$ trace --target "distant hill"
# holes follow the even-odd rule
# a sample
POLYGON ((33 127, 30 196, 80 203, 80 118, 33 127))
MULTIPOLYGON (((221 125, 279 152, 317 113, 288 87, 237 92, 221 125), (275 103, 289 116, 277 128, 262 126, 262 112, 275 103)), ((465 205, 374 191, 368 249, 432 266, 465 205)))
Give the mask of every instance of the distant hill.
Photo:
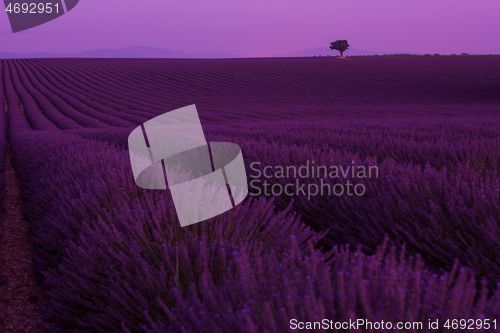
POLYGON ((135 46, 122 49, 101 49, 85 51, 77 53, 31 53, 23 54, 11 52, 4 53, 0 53, 0 58, 57 58, 61 57, 74 58, 238 58, 239 56, 234 54, 218 52, 201 52, 193 53, 149 47, 139 46, 135 46))

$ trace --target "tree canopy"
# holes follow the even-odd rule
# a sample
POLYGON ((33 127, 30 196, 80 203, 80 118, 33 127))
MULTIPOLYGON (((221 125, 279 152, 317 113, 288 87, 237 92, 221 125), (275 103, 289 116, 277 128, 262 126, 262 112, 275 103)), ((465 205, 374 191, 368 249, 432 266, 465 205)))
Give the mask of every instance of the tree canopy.
POLYGON ((335 41, 330 43, 330 49, 333 50, 337 50, 339 51, 341 56, 343 56, 343 52, 347 50, 348 49, 350 45, 348 44, 347 40, 337 40, 335 41))

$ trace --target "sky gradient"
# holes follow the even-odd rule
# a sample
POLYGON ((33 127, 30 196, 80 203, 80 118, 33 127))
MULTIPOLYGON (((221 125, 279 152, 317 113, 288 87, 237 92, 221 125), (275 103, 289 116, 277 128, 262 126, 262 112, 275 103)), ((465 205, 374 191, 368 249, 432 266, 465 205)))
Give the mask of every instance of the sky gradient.
POLYGON ((121 48, 139 45, 190 52, 212 51, 233 53, 242 56, 268 56, 289 54, 307 49, 328 46, 331 41, 338 39, 347 39, 352 48, 370 51, 393 53, 442 53, 500 54, 500 44, 498 40, 500 33, 500 1, 495 0, 269 0, 81 0, 78 6, 58 19, 26 31, 13 34, 9 25, 6 11, 0 12, 0 52, 30 53, 35 52, 78 52, 87 50, 107 48, 121 48))

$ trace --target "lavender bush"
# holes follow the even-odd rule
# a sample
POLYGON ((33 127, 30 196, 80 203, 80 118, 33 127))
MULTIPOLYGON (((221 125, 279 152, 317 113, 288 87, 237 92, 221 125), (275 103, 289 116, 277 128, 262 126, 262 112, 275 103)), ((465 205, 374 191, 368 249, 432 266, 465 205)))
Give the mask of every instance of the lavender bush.
MULTIPOLYGON (((47 100, 47 96, 53 102, 64 115, 63 118, 57 111, 51 112, 53 120, 64 118, 65 122, 62 129, 81 128, 81 126, 77 127, 72 124, 74 126, 68 126, 67 121, 67 116, 71 117, 75 117, 84 124, 88 126, 89 125, 97 127, 106 127, 101 125, 103 123, 108 125, 111 124, 116 124, 120 126, 132 126, 132 123, 95 111, 77 100, 68 94, 59 94, 59 96, 52 94, 45 88, 39 89, 40 88, 35 76, 31 72, 29 76, 31 81, 26 86, 32 86, 32 82, 38 89, 34 91, 33 95, 38 96, 38 104, 42 106, 45 104, 53 105, 47 100), (46 93, 45 97, 41 92, 46 93)), ((28 77, 23 73, 23 69, 19 66, 19 71, 25 79, 25 81, 28 81, 28 77)))
MULTIPOLYGON (((308 59, 186 60, 152 60, 34 59, 2 61, 3 88, 13 163, 21 187, 24 216, 29 220, 35 249, 34 266, 44 290, 42 309, 54 332, 278 332, 291 330, 290 320, 306 321, 364 319, 372 321, 423 321, 433 320, 490 318, 497 320, 500 313, 499 281, 500 217, 500 152, 498 106, 499 59, 381 59, 340 64, 323 59, 312 62, 308 59), (250 197, 235 209, 209 221, 180 229, 169 192, 138 189, 133 181, 127 150, 127 136, 136 125, 158 114, 196 102, 208 141, 231 141, 241 146, 249 180, 253 180, 252 161, 263 165, 302 166, 308 159, 317 165, 378 166, 380 177, 363 180, 367 188, 365 196, 305 196, 250 197)), ((268 182, 283 185, 298 179, 273 178, 268 182)), ((347 179, 322 179, 330 185, 354 180, 347 179)), ((319 178, 302 181, 318 184, 319 178)))
POLYGON ((10 79, 10 72, 8 69, 7 62, 2 60, 3 74, 3 91, 5 91, 5 105, 8 111, 7 115, 9 127, 9 132, 20 132, 24 130, 32 130, 30 125, 21 108, 21 102, 14 88, 10 79))
MULTIPOLYGON (((262 200, 253 203, 250 201, 207 224, 182 229, 174 217, 172 202, 159 192, 139 190, 135 185, 130 171, 122 174, 128 163, 128 152, 118 151, 104 143, 94 142, 67 135, 56 136, 24 133, 13 139, 13 147, 30 147, 15 155, 13 161, 20 171, 22 187, 30 190, 24 192, 27 216, 32 222, 37 255, 35 265, 39 272, 43 272, 47 293, 51 300, 46 315, 61 327, 78 327, 81 320, 89 329, 97 316, 103 323, 111 320, 110 313, 102 313, 103 309, 122 303, 113 294, 117 292, 124 297, 120 291, 109 289, 115 282, 91 278, 98 284, 88 285, 87 278, 81 279, 83 272, 76 273, 74 283, 84 283, 89 290, 86 296, 72 286, 70 275, 61 264, 82 251, 88 254, 88 264, 79 267, 92 267, 109 255, 110 265, 104 264, 103 269, 111 269, 108 276, 120 283, 129 283, 121 274, 137 276, 137 288, 142 296, 159 294, 157 280, 151 278, 159 272, 150 271, 143 281, 138 278, 145 272, 127 272, 124 268, 143 267, 147 264, 163 266, 164 274, 157 279, 162 283, 176 276, 178 286, 198 280, 200 275, 207 267, 222 279, 227 263, 225 257, 241 244, 246 244, 258 252, 270 247, 284 251, 288 246, 290 235, 295 235, 299 242, 317 242, 319 236, 312 233, 286 210, 278 214, 273 214, 273 205, 262 200), (117 251, 116 244, 106 250, 102 241, 108 237, 102 233, 113 232, 127 249, 137 253, 117 251), (77 318, 82 307, 88 307, 87 297, 103 297, 102 289, 111 291, 102 304, 96 303, 88 309, 84 318, 77 318), (87 245, 77 243, 87 234, 92 237, 92 241, 101 244, 93 255, 87 245), (141 263, 127 264, 127 256, 134 260, 146 260, 141 263), (121 262, 126 266, 118 267, 113 265, 121 262), (137 248, 131 248, 129 242, 136 244, 137 248), (66 285, 69 289, 62 290, 61 285, 66 285), (104 184, 102 180, 107 173, 107 180, 104 184), (61 318, 66 318, 67 322, 61 322, 61 318), (149 252, 145 258, 144 251, 149 252)), ((105 328, 115 327, 128 317, 123 309, 115 309, 120 315, 105 328)), ((141 322, 140 318, 134 318, 135 325, 141 322)), ((95 272, 93 268, 87 273, 95 272)))
MULTIPOLYGON (((82 94, 69 83, 65 80, 63 85, 58 81, 43 68, 32 66, 30 60, 23 59, 22 63, 25 70, 33 72, 33 78, 34 82, 39 82, 38 86, 42 88, 39 89, 45 90, 47 95, 59 95, 63 94, 71 97, 91 108, 102 113, 108 114, 112 114, 117 117, 122 119, 131 121, 138 124, 147 120, 148 118, 139 116, 138 114, 133 114, 121 111, 124 107, 110 104, 105 105, 92 99, 87 95, 82 94), (116 106, 120 111, 111 108, 116 106)), ((90 97, 95 98, 95 95, 90 97)))
MULTIPOLYGON (((380 124, 372 122, 366 124, 362 123, 291 125, 249 127, 227 130, 208 126, 208 141, 226 141, 238 143, 243 149, 249 182, 257 175, 250 167, 252 162, 260 162, 262 166, 299 166, 308 160, 318 165, 350 165, 378 166, 380 177, 366 180, 367 192, 363 197, 325 195, 308 198, 302 195, 291 197, 283 195, 276 199, 277 206, 284 209, 294 198, 293 209, 301 215, 304 222, 318 231, 330 231, 321 244, 329 249, 339 242, 360 245, 371 254, 388 234, 393 245, 406 244, 410 252, 422 254, 427 263, 435 267, 451 269, 455 258, 486 277, 494 284, 500 277, 499 248, 500 230, 497 222, 500 218, 500 143, 498 134, 499 122, 493 119, 474 124, 466 120, 429 123, 425 126, 420 123, 397 122, 380 124), (300 142, 308 142, 306 147, 300 142)), ((130 129, 104 131, 92 130, 71 132, 81 136, 115 143, 124 148, 130 129)), ((267 179, 270 184, 279 183, 283 186, 298 179, 292 177, 267 179)), ((322 180, 331 186, 347 180, 327 178, 322 180)), ((299 179, 303 182, 319 184, 319 179, 299 179)), ((350 176, 346 179, 356 183, 350 176)), ((266 180, 262 175, 260 181, 266 180)))
POLYGON ((387 251, 385 244, 372 256, 337 247, 325 254, 311 247, 301 248, 298 244, 317 243, 318 237, 302 225, 286 211, 275 215, 269 202, 262 200, 247 203, 208 223, 180 229, 170 199, 160 192, 140 190, 132 183, 126 152, 109 146, 105 143, 90 141, 67 135, 56 136, 24 133, 15 140, 16 144, 29 148, 14 159, 20 173, 30 175, 20 181, 31 189, 27 209, 33 224, 37 253, 37 267, 42 273, 47 300, 44 306, 45 316, 54 324, 54 330, 111 332, 116 330, 156 332, 173 331, 202 332, 265 331, 287 331, 292 318, 308 321, 320 321, 323 317, 338 321, 361 318, 377 321, 424 321, 428 319, 471 318, 496 315, 500 309, 498 292, 489 297, 485 280, 477 290, 473 272, 455 265, 449 273, 437 275, 425 269, 420 258, 407 258, 403 252, 387 251), (25 159, 29 156, 34 166, 26 169, 25 159))
POLYGON ((34 81, 30 81, 28 75, 24 72, 24 68, 15 63, 15 67, 19 75, 20 82, 26 90, 33 98, 44 115, 60 129, 73 129, 82 128, 82 126, 77 123, 60 112, 59 112, 57 108, 64 108, 60 103, 60 98, 46 94, 46 89, 38 84, 34 81))
POLYGON ((109 84, 108 78, 104 77, 104 82, 97 80, 92 76, 88 76, 85 71, 75 70, 76 72, 69 70, 59 74, 55 65, 52 69, 49 66, 50 73, 42 66, 37 66, 38 62, 32 67, 45 74, 45 76, 50 83, 62 91, 69 94, 80 91, 85 92, 81 101, 85 103, 89 103, 96 101, 103 105, 107 105, 115 109, 131 109, 133 114, 144 115, 148 119, 158 113, 158 105, 152 104, 150 97, 143 100, 138 100, 136 95, 123 94, 123 91, 109 84), (64 85, 73 88, 71 93, 64 85), (111 94, 105 92, 109 91, 111 94))
MULTIPOLYGON (((373 250, 387 234, 398 244, 407 243, 409 249, 422 254, 429 264, 450 269, 454 259, 459 257, 462 263, 474 268, 477 272, 486 276, 493 282, 498 281, 500 268, 498 260, 500 208, 500 142, 498 138, 498 121, 490 121, 473 125, 464 121, 423 126, 419 125, 399 124, 349 127, 339 130, 334 126, 329 127, 331 134, 322 136, 315 145, 313 137, 318 137, 313 130, 287 130, 285 126, 275 130, 263 130, 257 135, 271 140, 238 139, 232 135, 231 140, 239 143, 245 153, 246 165, 258 160, 263 165, 302 165, 306 160, 315 161, 317 165, 339 165, 350 166, 353 160, 356 165, 378 165, 381 178, 365 180, 368 192, 363 197, 335 196, 318 196, 308 200, 305 196, 294 197, 294 209, 302 215, 304 221, 318 230, 330 229, 331 246, 338 242, 362 245, 373 250), (394 135, 389 139, 383 139, 384 127, 389 127, 394 135), (364 147, 370 147, 379 154, 368 157, 364 147), (305 147, 297 146, 298 140, 311 143, 305 147), (276 140, 276 135, 280 135, 281 140, 276 140)), ((295 181, 291 179, 272 179, 267 181, 285 184, 295 181)), ((291 198, 281 195, 281 206, 289 204, 291 198)), ((319 179, 307 179, 302 181, 319 185, 319 179)), ((334 184, 340 180, 324 179, 326 183, 334 184)), ((222 136, 213 137, 213 141, 224 140, 222 136)), ((256 175, 253 171, 247 168, 248 175, 256 175)))
POLYGON ((19 105, 24 114, 26 118, 29 122, 32 127, 37 130, 58 130, 59 128, 44 115, 42 113, 33 97, 28 93, 26 89, 22 84, 18 76, 14 63, 10 62, 11 63, 5 62, 5 67, 6 75, 8 80, 12 79, 12 83, 13 87, 17 93, 19 100, 19 105), (6 72, 10 70, 10 74, 6 72))
MULTIPOLYGON (((148 313, 149 327, 144 329, 149 332, 293 332, 294 324, 301 322, 323 323, 325 318, 334 322, 347 322, 362 319, 366 321, 392 323, 395 327, 397 322, 419 322, 423 324, 421 329, 399 330, 411 332, 437 332, 428 328, 428 322, 438 320, 443 324, 449 319, 490 317, 495 318, 500 310, 500 292, 488 298, 486 284, 483 280, 479 288, 471 272, 454 266, 451 272, 440 275, 433 274, 424 267, 420 257, 405 259, 404 251, 397 254, 394 248, 387 249, 385 242, 373 256, 366 256, 359 250, 353 251, 346 247, 336 247, 328 254, 333 256, 326 262, 323 254, 311 249, 306 253, 293 246, 281 260, 274 252, 263 254, 256 260, 251 260, 245 247, 233 253, 234 266, 222 286, 217 285, 210 273, 206 272, 198 286, 193 285, 187 290, 173 289, 177 305, 171 306, 169 300, 158 296, 157 301, 162 307, 165 316, 155 320, 148 313)), ((303 329, 307 332, 334 332, 359 331, 318 325, 313 329, 303 329)), ((360 327, 363 332, 390 332, 394 329, 372 329, 360 327)), ((125 332, 132 332, 124 324, 125 332)))

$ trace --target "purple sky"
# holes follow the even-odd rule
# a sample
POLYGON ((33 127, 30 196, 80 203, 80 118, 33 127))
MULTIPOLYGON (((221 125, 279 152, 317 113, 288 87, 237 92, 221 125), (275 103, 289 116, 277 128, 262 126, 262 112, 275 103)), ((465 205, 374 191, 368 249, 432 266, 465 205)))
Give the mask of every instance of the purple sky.
POLYGON ((212 51, 233 53, 243 56, 266 56, 292 53, 310 48, 323 47, 336 39, 347 39, 352 48, 380 52, 437 53, 445 54, 465 52, 469 53, 500 54, 500 0, 258 0, 80 0, 79 5, 62 17, 46 24, 23 32, 12 34, 5 11, 0 12, 0 52, 76 52, 93 49, 108 48, 121 48, 140 45, 190 52, 212 51))

